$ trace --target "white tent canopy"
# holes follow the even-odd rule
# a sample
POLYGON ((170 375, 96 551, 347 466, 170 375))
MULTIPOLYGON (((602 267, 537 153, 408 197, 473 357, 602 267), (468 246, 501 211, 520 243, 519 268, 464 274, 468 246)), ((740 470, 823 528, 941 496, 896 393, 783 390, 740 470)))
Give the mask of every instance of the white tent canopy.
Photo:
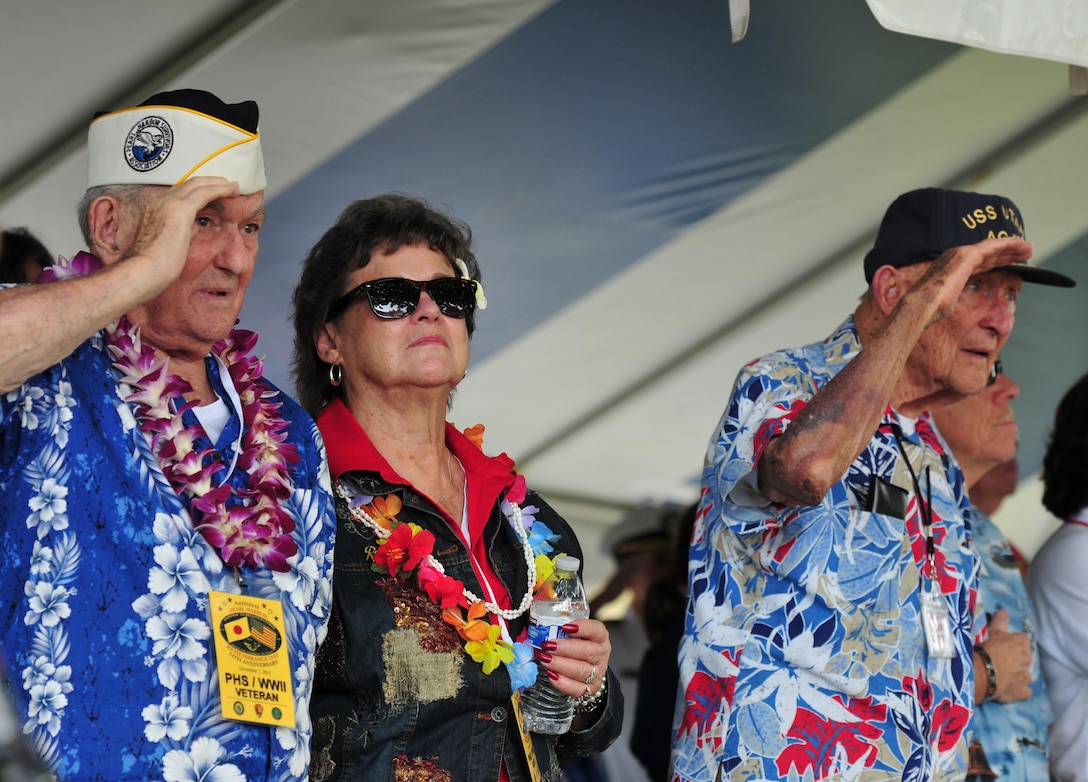
MULTIPOLYGON (((462 426, 486 423, 485 449, 510 452, 536 487, 570 516, 589 544, 628 509, 650 500, 694 501, 703 454, 739 366, 759 354, 823 337, 853 308, 864 287, 860 264, 886 205, 900 192, 928 184, 1002 193, 1020 205, 1039 262, 1082 279, 1073 292, 1033 286, 1024 293, 1003 364, 1024 391, 1014 406, 1022 426, 1021 463, 1033 523, 1042 517, 1031 492, 1050 419, 1060 394, 1088 367, 1085 255, 1088 250, 1088 116, 1083 98, 1069 96, 1067 67, 1059 62, 1000 54, 886 31, 862 2, 814 4, 769 0, 754 7, 746 38, 732 45, 727 0, 663 3, 646 0, 298 0, 294 2, 17 2, 1 0, 0 224, 29 226, 54 252, 70 255, 81 247, 72 210, 85 185, 85 127, 93 111, 126 105, 167 87, 209 88, 227 100, 258 100, 269 180, 269 217, 242 324, 259 332, 270 376, 289 388, 289 298, 303 253, 349 201, 390 190, 425 196, 472 225, 490 304, 474 337, 472 366, 450 416, 462 426)), ((1030 524, 1013 535, 1031 553, 1046 528, 1030 524)), ((609 566, 590 560, 591 579, 609 566)))

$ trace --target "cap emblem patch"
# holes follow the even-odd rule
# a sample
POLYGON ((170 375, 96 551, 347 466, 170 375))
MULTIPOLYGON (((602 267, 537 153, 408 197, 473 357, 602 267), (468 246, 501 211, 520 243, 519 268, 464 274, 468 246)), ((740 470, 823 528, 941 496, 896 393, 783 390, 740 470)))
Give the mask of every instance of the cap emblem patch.
POLYGON ((127 164, 135 170, 143 172, 155 169, 167 159, 173 147, 173 132, 166 120, 157 116, 147 116, 134 125, 126 137, 124 150, 127 164))

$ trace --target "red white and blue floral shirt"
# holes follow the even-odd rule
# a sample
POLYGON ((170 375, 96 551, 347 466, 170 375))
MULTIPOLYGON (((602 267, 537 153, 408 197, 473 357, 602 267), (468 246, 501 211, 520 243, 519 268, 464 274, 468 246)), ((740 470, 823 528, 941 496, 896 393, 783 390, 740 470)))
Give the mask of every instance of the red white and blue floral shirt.
POLYGON ((973 703, 972 634, 978 566, 969 544, 969 510, 962 473, 925 414, 912 427, 889 408, 867 447, 817 506, 788 508, 772 504, 759 494, 752 474, 769 439, 783 432, 811 397, 862 350, 851 317, 824 342, 767 356, 743 368, 708 452, 690 555, 688 616, 680 653, 680 690, 671 778, 682 781, 745 780, 962 780, 967 768, 967 726, 973 703), (940 660, 928 653, 920 614, 922 590, 931 588, 924 519, 930 508, 937 585, 951 620, 953 658, 940 660), (891 514, 866 511, 873 476, 904 490, 905 508, 891 514), (900 442, 912 465, 901 457, 900 442))

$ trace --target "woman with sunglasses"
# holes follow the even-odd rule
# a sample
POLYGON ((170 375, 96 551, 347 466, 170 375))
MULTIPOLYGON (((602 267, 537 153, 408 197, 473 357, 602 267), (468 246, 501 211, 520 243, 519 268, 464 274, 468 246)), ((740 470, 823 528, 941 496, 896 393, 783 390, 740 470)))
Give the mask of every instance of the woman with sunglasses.
POLYGON ((545 579, 558 554, 582 557, 570 526, 525 485, 508 456, 484 454, 481 426, 461 432, 445 421, 452 391, 466 374, 476 310, 486 305, 468 228, 419 201, 395 194, 354 202, 308 253, 294 298, 295 372, 299 400, 316 417, 327 447, 338 512, 333 606, 328 635, 319 652, 311 709, 314 733, 311 780, 427 779, 456 781, 558 779, 560 761, 601 751, 619 735, 623 701, 608 665, 610 646, 605 625, 589 618, 564 625, 568 637, 549 642, 536 655, 525 639, 534 588, 545 579), (555 688, 577 699, 571 730, 555 738, 520 731, 520 692, 537 678, 537 659, 555 688))

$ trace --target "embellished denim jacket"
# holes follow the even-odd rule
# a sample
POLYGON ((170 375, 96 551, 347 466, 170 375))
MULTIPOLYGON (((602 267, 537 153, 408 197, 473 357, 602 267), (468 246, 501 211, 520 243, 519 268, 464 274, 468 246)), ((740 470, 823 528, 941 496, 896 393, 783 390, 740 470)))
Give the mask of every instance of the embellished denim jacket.
MULTIPOLYGON (((333 582, 333 608, 327 640, 319 651, 310 712, 314 730, 311 780, 436 780, 440 782, 498 782, 503 762, 512 782, 527 782, 530 778, 511 701, 511 680, 503 664, 489 675, 464 651, 462 639, 426 594, 371 567, 371 554, 379 543, 372 531, 352 518, 345 502, 338 498, 336 566, 333 582)), ((403 504, 397 519, 418 524, 436 535, 434 554, 449 575, 462 581, 474 593, 483 594, 464 542, 436 508, 410 486, 389 482, 376 471, 354 471, 339 476, 360 493, 375 496, 397 495, 403 504)), ((619 735, 622 719, 622 696, 618 682, 610 673, 606 701, 595 724, 584 732, 570 732, 558 737, 533 735, 534 750, 544 780, 557 781, 562 761, 602 751, 619 735)), ((519 541, 496 501, 483 532, 490 563, 516 606, 526 590, 527 568, 519 541)), ((581 550, 570 526, 532 492, 526 502, 540 508, 535 516, 561 537, 555 550, 581 557, 581 550)), ((528 613, 508 623, 511 636, 518 637, 528 623, 528 613)), ((330 454, 339 437, 331 436, 330 454)))

